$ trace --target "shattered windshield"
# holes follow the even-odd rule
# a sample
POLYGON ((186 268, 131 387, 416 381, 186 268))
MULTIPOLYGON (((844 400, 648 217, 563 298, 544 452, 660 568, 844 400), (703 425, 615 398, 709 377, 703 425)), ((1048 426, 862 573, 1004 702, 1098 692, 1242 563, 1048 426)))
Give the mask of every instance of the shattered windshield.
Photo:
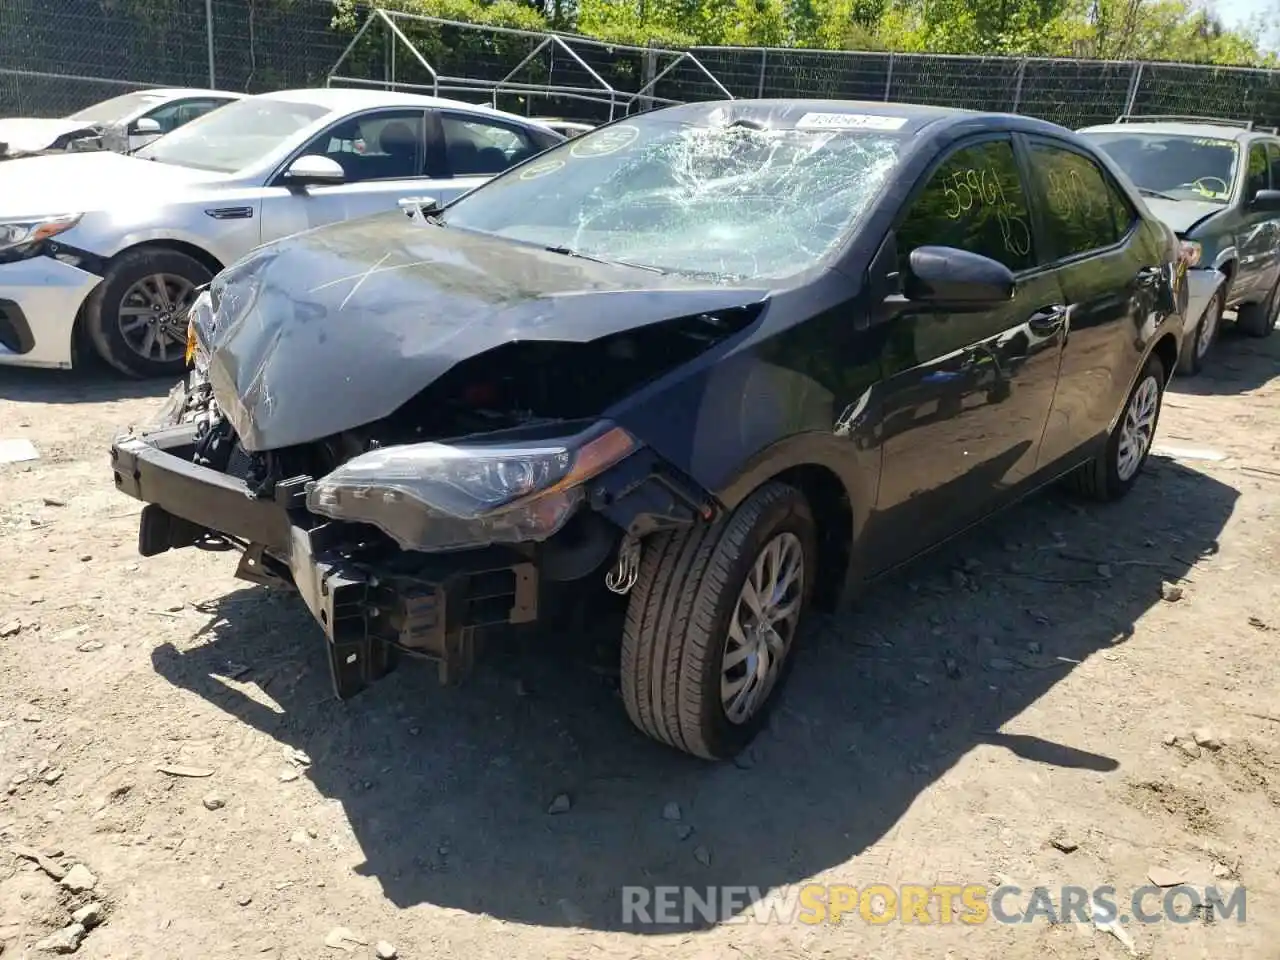
POLYGON ((1229 199, 1236 172, 1239 154, 1238 144, 1231 140, 1180 135, 1123 133, 1086 133, 1089 139, 1108 154, 1141 190, 1168 199, 1211 201, 1225 204, 1229 199))
POLYGON ((656 268, 670 272, 740 279, 789 276, 816 264, 846 237, 858 217, 868 206, 899 157, 900 139, 878 130, 766 128, 751 124, 698 126, 652 117, 642 117, 583 135, 498 178, 450 206, 441 217, 447 225, 497 235, 587 257, 656 268))

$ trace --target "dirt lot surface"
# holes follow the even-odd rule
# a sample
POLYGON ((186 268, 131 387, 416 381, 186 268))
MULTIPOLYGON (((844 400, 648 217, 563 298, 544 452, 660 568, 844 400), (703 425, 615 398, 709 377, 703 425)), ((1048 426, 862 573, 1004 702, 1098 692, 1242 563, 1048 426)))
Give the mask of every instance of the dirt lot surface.
POLYGON ((1277 591, 1280 479, 1280 335, 1268 341, 1224 340, 1204 377, 1174 384, 1160 429, 1161 455, 1125 504, 1102 509, 1047 492, 872 591, 856 614, 812 629, 779 712, 752 752, 737 763, 710 767, 648 742, 628 725, 613 683, 552 638, 491 654, 466 686, 441 690, 430 667, 410 663, 348 704, 332 699, 320 633, 297 600, 233 580, 234 556, 184 550, 146 561, 135 555, 137 504, 114 492, 105 449, 117 428, 149 420, 168 385, 121 385, 109 376, 0 371, 0 438, 33 440, 41 459, 0 466, 0 931, 4 957, 43 956, 36 943, 65 929, 77 907, 100 904, 75 955, 91 958, 370 958, 383 940, 405 958, 955 958, 1280 958, 1280 612, 1277 591), (1124 925, 1118 935, 1089 923, 869 924, 854 911, 841 924, 623 925, 622 885, 938 884, 1018 884, 1004 910, 1024 909, 1036 884, 1048 887, 1113 885, 1121 911, 1148 880, 1247 890, 1247 918, 1124 925))

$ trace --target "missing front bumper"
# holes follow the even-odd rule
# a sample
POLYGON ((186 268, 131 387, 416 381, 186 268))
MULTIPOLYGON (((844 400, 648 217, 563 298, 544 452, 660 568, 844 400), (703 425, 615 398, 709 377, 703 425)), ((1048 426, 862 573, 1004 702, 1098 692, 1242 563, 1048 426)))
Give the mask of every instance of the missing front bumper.
POLYGON ((392 668, 398 652, 436 660, 442 682, 452 682, 471 668, 482 631, 489 627, 533 622, 537 617, 538 578, 535 565, 513 550, 495 548, 438 555, 369 550, 354 525, 321 522, 302 508, 302 483, 278 483, 273 499, 253 498, 243 481, 191 462, 195 427, 187 425, 115 441, 110 452, 118 490, 146 503, 140 525, 139 550, 145 556, 199 543, 211 535, 246 546, 237 574, 254 583, 294 587, 325 632, 335 694, 342 699, 353 696, 392 668))

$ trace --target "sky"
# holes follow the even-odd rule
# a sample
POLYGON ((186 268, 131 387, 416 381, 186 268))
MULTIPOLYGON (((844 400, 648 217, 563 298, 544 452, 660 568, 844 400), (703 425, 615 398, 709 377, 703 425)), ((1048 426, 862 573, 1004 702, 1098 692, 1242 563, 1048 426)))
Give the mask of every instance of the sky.
POLYGON ((1274 8, 1274 0, 1216 0, 1211 6, 1222 19, 1225 25, 1231 28, 1239 28, 1248 25, 1250 21, 1265 14, 1269 14, 1274 8))

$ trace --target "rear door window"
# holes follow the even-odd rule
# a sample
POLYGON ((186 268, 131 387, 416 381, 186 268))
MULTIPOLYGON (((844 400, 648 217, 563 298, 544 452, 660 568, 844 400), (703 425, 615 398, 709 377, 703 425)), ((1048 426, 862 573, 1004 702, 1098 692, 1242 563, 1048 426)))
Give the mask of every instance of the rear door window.
POLYGON ((1089 158, 1078 152, 1042 141, 1031 141, 1029 154, 1035 202, 1042 214, 1050 258, 1057 260, 1089 253, 1115 244, 1122 234, 1116 220, 1124 219, 1126 232, 1129 214, 1121 215, 1114 207, 1116 199, 1102 170, 1089 158))
POLYGON ((493 176, 540 152, 540 148, 529 132, 512 125, 484 118, 455 114, 442 114, 440 117, 448 170, 452 176, 493 176))

